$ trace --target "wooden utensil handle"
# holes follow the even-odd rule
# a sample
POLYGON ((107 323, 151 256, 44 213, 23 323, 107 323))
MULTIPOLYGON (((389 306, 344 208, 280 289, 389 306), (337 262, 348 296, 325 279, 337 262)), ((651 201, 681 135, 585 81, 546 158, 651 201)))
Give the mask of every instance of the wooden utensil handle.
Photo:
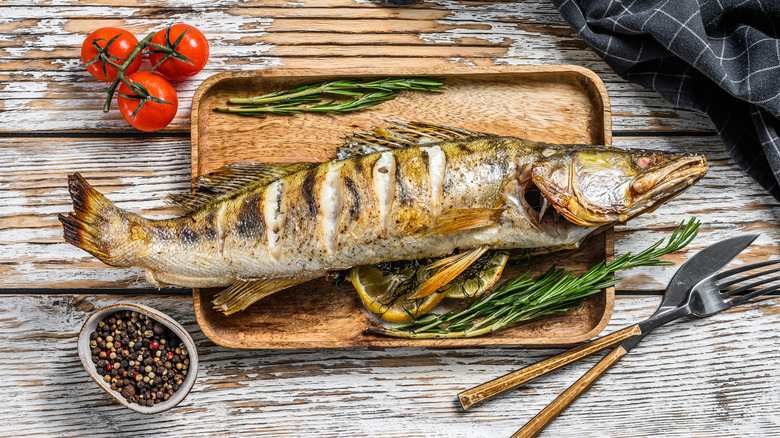
POLYGON ((578 347, 556 356, 515 372, 503 376, 481 385, 459 393, 458 397, 464 410, 473 405, 493 397, 503 392, 541 376, 549 373, 571 363, 610 347, 627 339, 637 336, 642 333, 638 325, 634 325, 578 347))
POLYGON ((619 346, 603 359, 595 366, 525 425, 512 436, 514 438, 530 438, 535 436, 539 433, 563 411, 591 386, 597 380, 616 363, 622 357, 628 352, 621 346, 619 346))

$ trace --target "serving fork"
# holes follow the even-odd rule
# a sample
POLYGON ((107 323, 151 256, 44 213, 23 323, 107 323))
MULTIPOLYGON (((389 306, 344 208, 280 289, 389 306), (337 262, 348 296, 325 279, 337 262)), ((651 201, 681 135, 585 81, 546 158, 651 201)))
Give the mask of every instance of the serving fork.
MULTIPOLYGON (((628 351, 640 341, 648 332, 637 336, 640 330, 637 326, 631 326, 523 369, 503 376, 481 385, 459 393, 458 397, 464 410, 476 404, 482 402, 514 387, 556 370, 576 361, 619 343, 628 351)), ((759 234, 746 234, 719 241, 703 249, 690 258, 675 272, 664 293, 662 301, 653 316, 660 314, 684 304, 688 298, 690 291, 698 282, 722 269, 757 238, 759 234)))
MULTIPOLYGON (((735 275, 774 265, 780 264, 780 260, 773 260, 749 265, 717 273, 703 279, 692 288, 687 301, 678 307, 658 314, 640 323, 630 327, 638 332, 635 336, 640 336, 662 325, 680 318, 691 315, 701 318, 708 317, 744 303, 753 298, 771 293, 780 289, 780 283, 772 284, 780 281, 780 275, 764 278, 760 278, 780 272, 780 268, 773 268, 732 279, 735 275), (760 280, 731 289, 727 288, 759 277, 760 280)), ((513 435, 513 437, 533 437, 543 430, 547 425, 572 403, 621 358, 628 351, 621 345, 598 363, 550 404, 513 435)))
POLYGON ((719 273, 717 272, 748 246, 758 235, 753 234, 735 237, 718 242, 700 251, 679 268, 670 282, 660 306, 654 315, 638 324, 633 325, 544 361, 463 392, 458 395, 464 409, 526 382, 619 343, 619 346, 520 430, 514 436, 532 436, 538 433, 587 389, 654 328, 684 316, 692 315, 700 317, 707 317, 743 303, 752 298, 780 289, 780 284, 770 284, 780 280, 780 275, 767 278, 770 274, 780 272, 780 268, 773 268, 780 260, 775 260, 744 266, 719 273), (770 267, 739 278, 735 275, 760 269, 770 267), (749 284, 739 285, 756 278, 761 278, 749 284), (766 286, 757 290, 753 289, 761 286, 766 286))

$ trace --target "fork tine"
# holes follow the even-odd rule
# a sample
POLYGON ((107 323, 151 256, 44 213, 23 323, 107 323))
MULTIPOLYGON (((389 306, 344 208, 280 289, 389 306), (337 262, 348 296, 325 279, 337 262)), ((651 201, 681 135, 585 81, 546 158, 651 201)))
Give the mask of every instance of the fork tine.
MULTIPOLYGON (((723 291, 721 295, 723 298, 731 296, 754 288, 755 287, 774 282, 780 280, 780 276, 776 276, 765 279, 763 279, 741 287, 726 291, 723 291)), ((736 282, 731 283, 737 283, 736 282)))
POLYGON ((744 281, 774 273, 780 272, 780 268, 777 268, 765 271, 764 271, 749 275, 740 277, 728 282, 721 283, 719 288, 723 289, 736 284, 740 283, 744 281))
POLYGON ((731 270, 723 271, 711 277, 715 280, 719 280, 733 275, 766 266, 780 263, 780 259, 778 259, 743 266, 732 269, 731 270))
POLYGON ((741 304, 748 300, 758 296, 770 293, 780 289, 780 284, 775 285, 771 286, 740 296, 736 297, 731 300, 731 305, 736 306, 741 304))

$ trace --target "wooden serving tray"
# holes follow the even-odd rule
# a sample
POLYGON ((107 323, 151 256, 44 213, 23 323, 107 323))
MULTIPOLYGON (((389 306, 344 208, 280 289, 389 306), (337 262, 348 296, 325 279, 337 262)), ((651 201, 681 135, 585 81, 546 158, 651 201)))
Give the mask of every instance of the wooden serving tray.
MULTIPOLYGON (((344 135, 369 127, 384 124, 383 119, 426 121, 473 130, 554 143, 611 144, 610 106, 604 85, 594 72, 577 66, 498 66, 489 68, 453 67, 446 69, 407 68, 312 71, 308 70, 264 70, 220 73, 205 80, 195 93, 192 106, 192 176, 196 177, 230 163, 242 160, 269 162, 326 161, 332 158, 344 135), (395 99, 364 111, 338 116, 315 114, 254 118, 214 112, 213 107, 225 105, 228 98, 255 96, 303 84, 342 78, 381 78, 391 76, 425 76, 444 79, 446 89, 443 93, 403 92, 395 99)), ((204 333, 218 345, 235 348, 346 348, 351 347, 517 345, 542 347, 574 344, 598 335, 612 315, 615 289, 609 288, 591 297, 578 309, 520 324, 483 337, 451 340, 414 340, 391 338, 365 333, 364 329, 378 322, 366 309, 349 282, 337 289, 321 279, 274 294, 240 313, 227 317, 213 310, 210 303, 218 289, 195 289, 193 293, 196 318, 204 333)), ((539 274, 554 264, 581 272, 598 262, 612 257, 612 235, 609 231, 589 238, 581 249, 536 257, 530 265, 506 268, 504 279, 529 269, 539 274)))

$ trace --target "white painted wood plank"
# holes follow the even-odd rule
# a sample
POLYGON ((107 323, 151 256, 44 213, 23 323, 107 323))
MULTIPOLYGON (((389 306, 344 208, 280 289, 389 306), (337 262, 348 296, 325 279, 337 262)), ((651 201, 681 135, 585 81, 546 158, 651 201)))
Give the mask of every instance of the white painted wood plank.
MULTIPOLYGON (((201 353, 200 375, 194 391, 177 410, 144 418, 111 402, 83 372, 75 351, 75 333, 92 308, 118 302, 121 297, 0 296, 0 384, 5 390, 0 422, 13 435, 134 435, 209 436, 220 435, 299 436, 509 436, 584 372, 597 358, 546 377, 463 414, 456 405, 457 392, 555 354, 560 350, 524 350, 519 348, 247 351, 228 350, 211 344, 196 327, 189 297, 130 297, 123 299, 145 303, 171 314, 192 332, 201 353)), ((79 66, 77 49, 90 30, 105 25, 126 26, 138 35, 171 22, 188 20, 205 31, 213 45, 210 67, 192 80, 176 83, 183 106, 170 130, 188 131, 189 101, 197 85, 209 75, 230 69, 397 65, 574 63, 593 69, 605 80, 611 97, 615 131, 712 130, 704 116, 673 108, 655 93, 622 81, 575 36, 547 0, 472 3, 449 0, 426 1, 412 8, 386 8, 372 1, 328 0, 316 3, 269 0, 252 2, 161 0, 30 1, 6 0, 0 7, 0 130, 27 132, 61 130, 90 132, 129 129, 116 111, 100 114, 102 85, 89 79, 79 66)), ((780 361, 775 333, 778 298, 751 309, 663 328, 641 344, 541 436, 780 436, 777 390, 780 361)), ((81 171, 123 208, 153 216, 171 215, 177 211, 163 204, 165 194, 188 189, 189 145, 188 139, 16 139, 0 139, 0 287, 147 287, 141 271, 110 269, 62 241, 56 214, 71 209, 63 180, 68 172, 81 171)), ((704 220, 703 232, 688 252, 672 257, 678 262, 705 245, 735 233, 760 231, 764 234, 744 260, 757 260, 778 255, 778 205, 729 161, 715 138, 676 137, 672 138, 616 138, 615 145, 705 152, 713 162, 712 172, 692 190, 653 213, 617 228, 616 252, 635 251, 668 234, 670 227, 694 214, 704 220)), ((659 298, 620 298, 609 329, 615 329, 651 314, 659 298)), ((629 271, 622 289, 646 290, 663 288, 674 268, 654 268, 629 271)))
POLYGON ((124 6, 0 6, 0 73, 0 130, 10 131, 130 129, 116 110, 106 114, 101 113, 104 85, 92 79, 80 66, 79 51, 82 41, 91 30, 105 26, 118 26, 142 36, 169 23, 181 21, 194 24, 208 36, 211 46, 211 59, 206 70, 189 80, 175 83, 180 99, 180 111, 168 130, 187 130, 191 97, 202 80, 220 71, 277 68, 312 68, 415 65, 576 64, 595 70, 606 83, 612 102, 615 128, 625 130, 713 130, 710 122, 704 117, 691 111, 676 109, 657 94, 621 80, 575 35, 548 1, 520 1, 492 4, 464 4, 452 1, 424 2, 413 8, 387 8, 371 4, 351 3, 342 8, 316 7, 245 7, 228 2, 217 6, 167 8, 163 11, 130 1, 124 6))
MULTIPOLYGON (((75 343, 76 332, 92 309, 120 301, 117 297, 46 296, 0 297, 0 366, 5 396, 0 421, 17 435, 38 434, 92 435, 110 433, 156 434, 184 436, 243 435, 278 436, 283 433, 295 436, 469 436, 480 437, 509 436, 602 357, 590 358, 462 413, 457 405, 456 393, 555 354, 561 350, 531 350, 509 347, 461 349, 400 348, 392 349, 242 351, 225 349, 211 344, 196 327, 189 297, 134 297, 127 300, 147 304, 171 315, 189 330, 198 346, 201 364, 195 388, 177 409, 152 417, 144 417, 115 404, 87 377, 78 360, 75 343)), ((774 413, 780 406, 780 352, 775 346, 780 323, 776 317, 780 298, 763 302, 753 308, 733 311, 704 320, 677 323, 660 329, 640 344, 540 436, 550 437, 613 436, 629 437, 660 436, 680 437, 727 436, 766 436, 780 433, 780 422, 774 413)), ((658 298, 620 298, 609 331, 637 321, 653 312, 658 298)))

